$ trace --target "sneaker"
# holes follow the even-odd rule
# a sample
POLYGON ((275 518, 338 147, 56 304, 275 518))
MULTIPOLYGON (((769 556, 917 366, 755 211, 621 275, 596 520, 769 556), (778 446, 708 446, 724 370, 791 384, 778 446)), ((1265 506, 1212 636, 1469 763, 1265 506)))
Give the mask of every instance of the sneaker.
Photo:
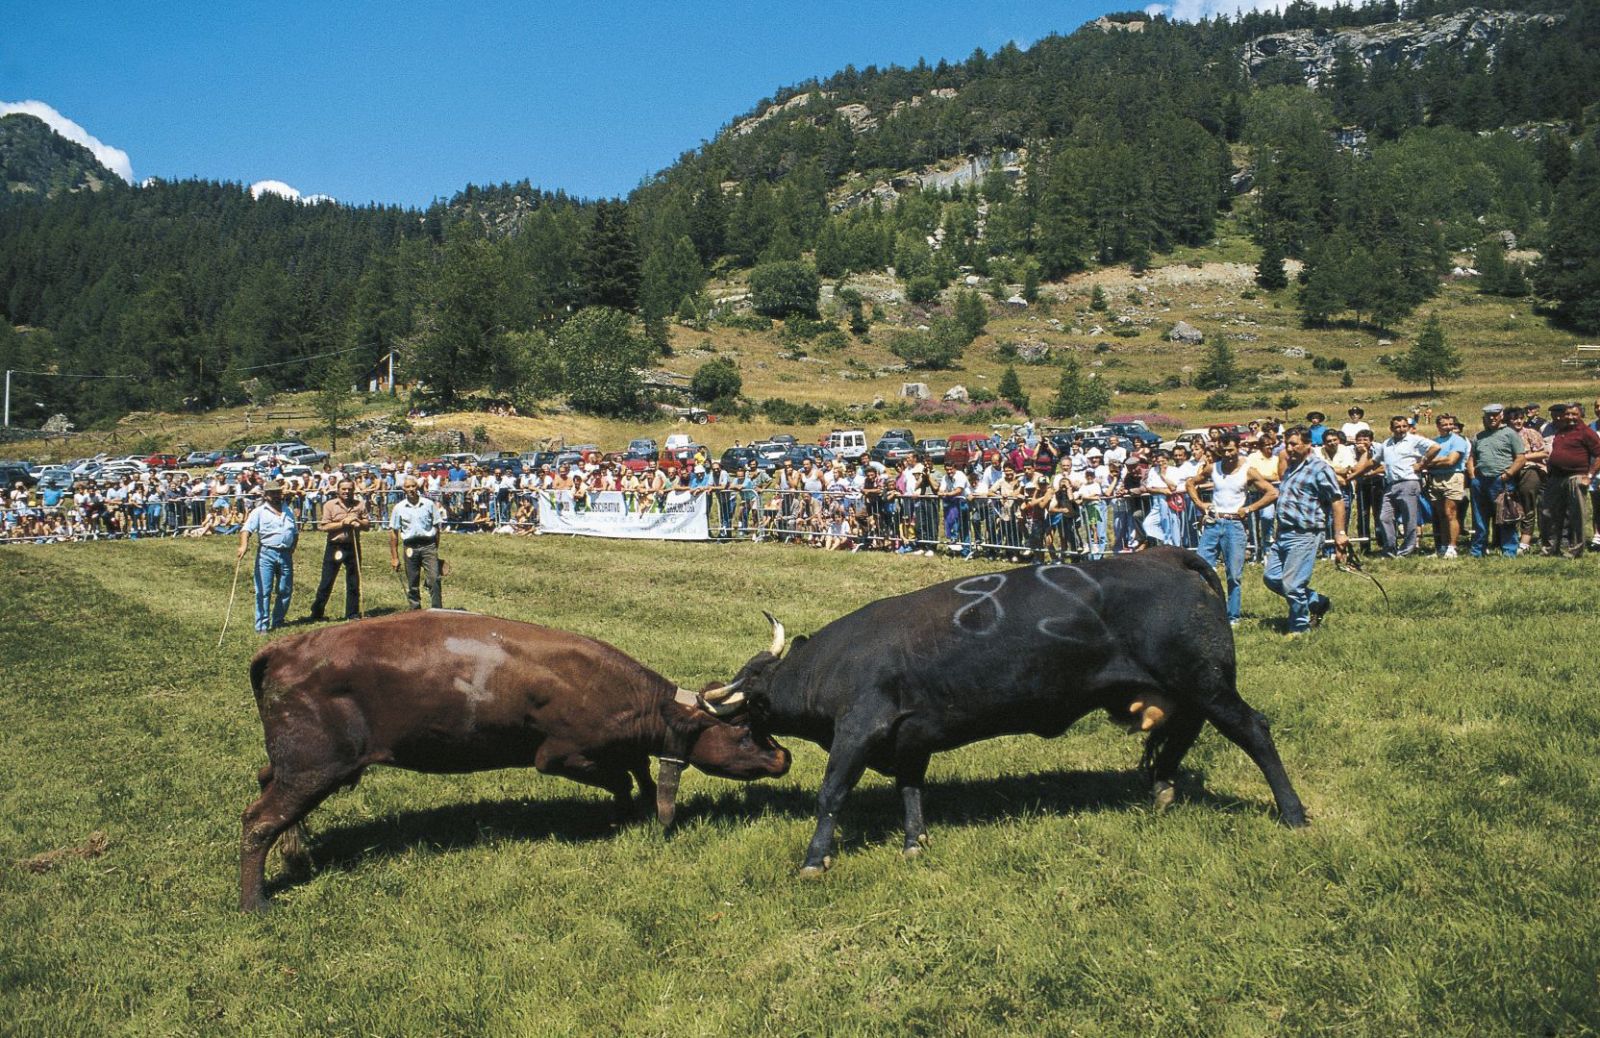
POLYGON ((1445 548, 1440 558, 1451 559, 1458 558, 1458 553, 1456 547, 1452 545, 1445 548))
POLYGON ((1589 547, 1593 549, 1600 549, 1600 534, 1596 534, 1589 542, 1589 547))
POLYGON ((922 555, 926 557, 933 557, 935 553, 930 549, 922 551, 922 555))
POLYGON ((1310 627, 1315 628, 1321 626, 1327 613, 1331 610, 1331 599, 1326 596, 1323 596, 1311 603, 1309 608, 1310 620, 1310 627))

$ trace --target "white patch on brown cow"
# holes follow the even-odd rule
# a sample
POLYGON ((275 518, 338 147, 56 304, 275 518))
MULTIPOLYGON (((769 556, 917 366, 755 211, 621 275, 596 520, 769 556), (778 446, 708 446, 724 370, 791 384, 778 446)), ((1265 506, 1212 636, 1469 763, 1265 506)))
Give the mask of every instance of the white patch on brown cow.
POLYGON ((450 637, 445 640, 446 651, 471 660, 472 670, 469 677, 456 676, 453 683, 454 688, 475 702, 490 699, 492 694, 486 685, 499 666, 510 660, 510 655, 499 645, 467 638, 450 637))

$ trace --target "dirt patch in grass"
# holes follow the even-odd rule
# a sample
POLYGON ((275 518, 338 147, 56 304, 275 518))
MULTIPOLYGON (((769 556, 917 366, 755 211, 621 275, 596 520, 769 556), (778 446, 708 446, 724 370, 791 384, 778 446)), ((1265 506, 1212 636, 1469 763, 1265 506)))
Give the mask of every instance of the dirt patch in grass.
POLYGON ((22 870, 37 874, 41 874, 52 871, 69 860, 87 860, 99 857, 106 852, 110 844, 109 838, 106 833, 97 830, 93 832, 82 842, 78 845, 51 850, 19 861, 18 865, 22 870))

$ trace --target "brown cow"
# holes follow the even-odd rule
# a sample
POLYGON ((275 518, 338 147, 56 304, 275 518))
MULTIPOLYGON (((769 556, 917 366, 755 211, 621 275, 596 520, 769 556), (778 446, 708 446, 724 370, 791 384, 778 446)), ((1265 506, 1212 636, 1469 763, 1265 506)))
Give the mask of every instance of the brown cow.
POLYGON ((686 762, 712 775, 739 780, 782 776, 791 764, 788 752, 772 740, 753 737, 746 722, 729 723, 708 713, 700 697, 671 683, 610 645, 570 632, 487 616, 423 610, 333 627, 273 642, 255 654, 251 676, 270 763, 257 774, 262 794, 242 815, 241 909, 262 909, 266 853, 282 833, 285 858, 303 855, 301 822, 330 792, 355 783, 368 765, 384 764, 432 774, 530 766, 612 791, 620 814, 631 813, 634 780, 645 803, 654 798, 661 824, 671 826, 679 774, 686 762), (661 758, 660 788, 650 779, 648 757, 661 758))

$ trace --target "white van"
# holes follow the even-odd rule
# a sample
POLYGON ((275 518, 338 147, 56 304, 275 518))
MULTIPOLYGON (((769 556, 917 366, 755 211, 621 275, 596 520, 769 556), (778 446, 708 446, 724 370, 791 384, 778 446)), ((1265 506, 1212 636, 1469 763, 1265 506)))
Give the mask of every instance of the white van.
POLYGON ((830 433, 827 446, 839 458, 851 461, 857 461, 867 453, 868 447, 865 431, 857 429, 842 430, 836 429, 830 433))

